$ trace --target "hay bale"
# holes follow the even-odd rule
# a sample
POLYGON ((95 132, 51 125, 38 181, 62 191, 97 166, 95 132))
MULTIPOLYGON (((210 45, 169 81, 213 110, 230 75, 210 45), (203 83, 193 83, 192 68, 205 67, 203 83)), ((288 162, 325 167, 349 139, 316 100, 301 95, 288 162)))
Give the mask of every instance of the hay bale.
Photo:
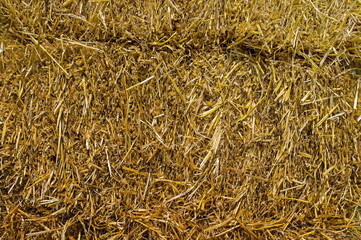
POLYGON ((360 133, 361 105, 359 100, 361 53, 359 1, 225 1, 161 1, 69 0, 40 1, 0 0, 0 135, 0 239, 36 238, 79 239, 85 238, 104 239, 140 238, 153 239, 183 239, 238 238, 271 239, 360 238, 360 133))

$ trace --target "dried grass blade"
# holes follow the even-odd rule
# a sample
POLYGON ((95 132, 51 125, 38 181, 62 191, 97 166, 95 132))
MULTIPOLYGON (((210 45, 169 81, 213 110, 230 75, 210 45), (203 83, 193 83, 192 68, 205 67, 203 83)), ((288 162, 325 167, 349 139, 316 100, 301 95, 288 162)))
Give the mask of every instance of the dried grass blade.
POLYGON ((237 123, 244 120, 245 119, 250 115, 251 115, 251 114, 254 110, 265 98, 266 97, 262 97, 247 113, 242 117, 235 121, 233 122, 236 123, 237 123))
POLYGON ((35 39, 31 36, 30 37, 32 41, 35 45, 40 47, 51 59, 52 60, 54 61, 56 65, 58 65, 59 68, 68 76, 69 76, 68 72, 64 69, 48 51, 35 39))
POLYGON ((317 127, 321 126, 323 122, 327 120, 327 119, 336 109, 339 105, 338 103, 334 108, 321 119, 316 125, 316 127, 317 127))
POLYGON ((126 89, 128 91, 134 88, 146 83, 155 77, 154 75, 150 77, 149 77, 143 81, 136 84, 126 89))
POLYGON ((170 75, 167 70, 166 67, 164 68, 168 77, 171 81, 174 87, 181 98, 184 104, 186 104, 187 100, 186 102, 186 99, 180 90, 175 81, 170 75))

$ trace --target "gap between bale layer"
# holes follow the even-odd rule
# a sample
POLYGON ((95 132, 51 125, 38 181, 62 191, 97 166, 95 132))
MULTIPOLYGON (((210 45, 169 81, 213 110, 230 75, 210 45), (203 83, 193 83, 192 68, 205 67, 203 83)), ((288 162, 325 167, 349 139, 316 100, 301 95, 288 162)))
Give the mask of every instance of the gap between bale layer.
POLYGON ((361 70, 361 2, 344 0, 246 1, 215 0, 203 1, 158 0, 142 1, 89 0, 41 1, 0 0, 0 239, 40 238, 73 239, 202 239, 219 238, 280 239, 315 239, 360 238, 360 132, 361 106, 359 98, 361 70))

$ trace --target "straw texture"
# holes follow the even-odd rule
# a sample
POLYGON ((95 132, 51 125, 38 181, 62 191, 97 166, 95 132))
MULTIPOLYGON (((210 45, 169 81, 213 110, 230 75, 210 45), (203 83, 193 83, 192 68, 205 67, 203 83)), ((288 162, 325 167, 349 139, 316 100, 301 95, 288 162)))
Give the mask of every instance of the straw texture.
POLYGON ((359 98, 361 57, 361 1, 331 0, 253 1, 210 0, 206 1, 158 0, 140 1, 92 0, 40 1, 0 0, 0 239, 307 239, 357 239, 361 237, 360 214, 360 133, 361 103, 359 98))

